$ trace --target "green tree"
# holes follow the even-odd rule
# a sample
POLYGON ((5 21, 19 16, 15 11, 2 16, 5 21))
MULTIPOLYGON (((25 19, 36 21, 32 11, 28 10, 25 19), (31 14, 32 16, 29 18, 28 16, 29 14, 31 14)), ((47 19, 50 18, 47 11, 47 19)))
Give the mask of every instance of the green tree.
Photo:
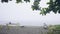
MULTIPOLYGON (((42 8, 41 10, 41 7, 39 5, 41 0, 34 0, 32 7, 33 10, 37 10, 41 11, 40 14, 45 15, 48 13, 52 12, 51 11, 55 13, 56 15, 56 13, 60 13, 60 0, 48 0, 50 1, 45 4, 50 5, 46 8, 42 8)), ((7 2, 8 4, 8 1, 13 1, 11 0, 1 0, 2 4, 3 2, 7 2)), ((20 0, 16 0, 16 3, 22 3, 24 1, 20 0)), ((30 0, 24 0, 26 3, 32 1, 30 0)))

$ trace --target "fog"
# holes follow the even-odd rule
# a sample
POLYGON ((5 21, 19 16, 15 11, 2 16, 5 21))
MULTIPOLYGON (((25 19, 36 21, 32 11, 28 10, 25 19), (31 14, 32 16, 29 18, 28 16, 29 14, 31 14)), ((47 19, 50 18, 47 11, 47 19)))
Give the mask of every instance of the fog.
MULTIPOLYGON (((33 1, 30 2, 32 3, 24 3, 26 2, 22 3, 18 3, 20 4, 15 3, 15 1, 14 0, 8 3, 1 3, 0 1, 0 24, 5 24, 10 22, 15 23, 20 23, 21 25, 34 26, 40 26, 44 24, 42 23, 46 23, 47 25, 54 24, 52 25, 56 24, 60 24, 60 14, 56 13, 58 14, 55 14, 52 12, 46 15, 43 15, 43 17, 40 13, 40 11, 35 11, 37 10, 33 11, 31 8, 31 6, 33 1)), ((40 5, 42 8, 45 7, 49 6, 43 3, 45 0, 41 0, 43 1, 41 5, 40 5)), ((47 1, 48 0, 46 0, 46 1, 47 1)))

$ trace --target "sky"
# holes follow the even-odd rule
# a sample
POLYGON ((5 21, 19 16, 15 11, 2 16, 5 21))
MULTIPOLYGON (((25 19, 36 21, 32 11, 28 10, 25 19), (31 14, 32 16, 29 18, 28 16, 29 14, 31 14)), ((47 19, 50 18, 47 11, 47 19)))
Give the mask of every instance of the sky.
MULTIPOLYGON (((47 25, 54 24, 52 25, 59 24, 60 24, 60 14, 56 13, 58 14, 55 14, 52 12, 46 15, 42 16, 40 13, 40 11, 35 11, 37 10, 33 11, 31 8, 31 4, 32 6, 33 2, 32 0, 30 4, 29 2, 27 3, 23 2, 25 3, 18 3, 20 4, 14 3, 17 1, 13 0, 13 1, 9 1, 9 3, 1 3, 0 1, 0 24, 5 24, 10 22, 15 23, 20 23, 20 25, 33 26, 40 26, 44 24, 42 23, 46 23, 47 25)), ((49 1, 47 0, 42 0, 40 3, 40 7, 45 8, 43 7, 48 7, 48 5, 44 4, 49 1)))

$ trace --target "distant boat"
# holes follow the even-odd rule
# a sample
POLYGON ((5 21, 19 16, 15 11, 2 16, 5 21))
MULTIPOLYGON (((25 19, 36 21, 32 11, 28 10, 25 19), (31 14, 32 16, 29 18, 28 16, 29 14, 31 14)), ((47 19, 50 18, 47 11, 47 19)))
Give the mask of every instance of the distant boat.
POLYGON ((12 26, 16 26, 21 24, 17 23, 12 23, 10 22, 5 25, 12 26))

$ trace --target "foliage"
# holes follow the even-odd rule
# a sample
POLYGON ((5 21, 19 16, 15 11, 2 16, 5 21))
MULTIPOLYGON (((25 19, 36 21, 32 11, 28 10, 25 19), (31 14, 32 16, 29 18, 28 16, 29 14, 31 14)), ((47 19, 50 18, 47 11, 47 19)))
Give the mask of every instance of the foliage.
POLYGON ((53 29, 54 29, 53 25, 49 25, 48 28, 48 34, 53 34, 53 29))
POLYGON ((1 31, 2 27, 0 24, 0 29, 1 31))
POLYGON ((55 25, 55 29, 60 30, 60 25, 55 25))
POLYGON ((7 29, 8 30, 12 27, 10 26, 7 24, 6 23, 7 29))
POLYGON ((43 11, 46 13, 50 13, 52 10, 56 15, 57 12, 60 13, 60 0, 49 0, 51 1, 46 4, 49 4, 48 8, 42 8, 46 10, 43 11))
MULTIPOLYGON (((42 0, 34 0, 32 7, 33 10, 37 10, 41 11, 40 14, 45 15, 48 13, 52 12, 51 11, 55 13, 56 15, 56 13, 60 13, 60 0, 49 0, 49 2, 45 3, 49 5, 47 8, 42 8, 42 10, 40 6, 39 8, 39 4, 41 3, 38 3, 42 0)), ((2 4, 4 2, 12 1, 10 0, 1 0, 2 4)), ((16 0, 16 4, 17 3, 23 2, 23 0, 16 0)), ((26 3, 31 1, 29 0, 24 0, 26 3)))
POLYGON ((16 3, 22 2, 22 0, 16 0, 16 3))
POLYGON ((60 25, 50 25, 48 29, 49 30, 48 34, 54 34, 54 32, 57 34, 57 33, 60 34, 60 25), (57 32, 56 33, 56 31, 57 31, 57 32))
POLYGON ((40 0, 34 0, 34 2, 32 6, 32 9, 35 10, 40 10, 39 5, 40 0))

